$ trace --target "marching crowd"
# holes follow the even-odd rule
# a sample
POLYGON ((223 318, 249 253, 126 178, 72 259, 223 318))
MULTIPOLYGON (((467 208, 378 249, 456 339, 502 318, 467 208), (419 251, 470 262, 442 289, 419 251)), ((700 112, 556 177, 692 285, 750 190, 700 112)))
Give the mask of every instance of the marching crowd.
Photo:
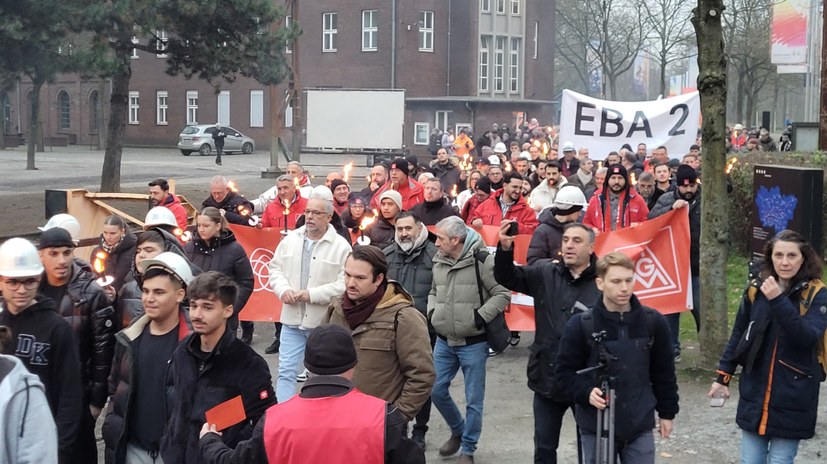
MULTIPOLYGON (((513 132, 497 124, 475 141, 468 131, 432 135, 430 164, 413 156, 373 165, 366 189, 352 190, 346 175, 334 171, 317 187, 299 163, 293 161, 271 189, 248 201, 227 179, 216 175, 193 225, 165 178, 148 182, 152 208, 137 236, 120 216, 109 216, 88 261, 75 254, 82 225, 65 213, 49 219, 36 245, 19 237, 0 245, 0 405, 2 462, 97 463, 95 424, 101 414, 106 463, 422 463, 433 407, 451 429, 438 454, 473 464, 483 424, 487 360, 521 339, 502 322, 513 291, 534 297, 536 332, 527 363, 528 386, 534 393, 534 463, 556 463, 562 419, 571 408, 578 427, 578 452, 581 462, 596 462, 595 449, 606 437, 596 418, 608 407, 613 410, 615 449, 622 463, 655 462, 654 432, 669 438, 679 406, 675 365, 680 359, 679 314, 664 316, 634 296, 634 263, 621 253, 594 254, 595 235, 631 227, 678 208, 688 208, 694 322, 700 330, 699 264, 701 148, 696 145, 678 158, 663 147, 626 146, 595 159, 587 147, 556 143, 553 134, 533 120, 513 132), (254 324, 237 319, 255 288, 251 263, 228 224, 279 230, 284 234, 270 261, 268 287, 283 305, 266 355, 278 355, 278 370, 272 375, 264 358, 250 347, 254 324), (514 265, 514 235, 531 234, 526 266, 514 265), (459 408, 448 387, 461 370, 464 381, 464 410, 459 408), (479 231, 484 226, 499 227, 497 252, 490 253, 479 231)), ((729 397, 728 383, 741 365, 737 424, 742 430, 741 462, 793 462, 799 441, 814 435, 819 384, 823 378, 827 294, 821 281, 822 259, 798 233, 782 230, 766 244, 767 259, 747 288, 709 396, 718 403, 729 397)))

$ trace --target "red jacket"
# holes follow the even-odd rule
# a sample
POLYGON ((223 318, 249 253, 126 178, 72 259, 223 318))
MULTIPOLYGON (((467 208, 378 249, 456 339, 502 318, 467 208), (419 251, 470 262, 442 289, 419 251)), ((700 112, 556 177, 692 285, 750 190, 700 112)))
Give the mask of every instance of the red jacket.
MULTIPOLYGON (((417 204, 424 202, 424 190, 422 184, 409 177, 407 182, 400 185, 394 189, 398 191, 402 197, 403 202, 402 209, 407 211, 417 204)), ((383 192, 391 188, 392 184, 389 180, 375 192, 371 204, 371 208, 379 210, 379 198, 383 192)))
POLYGON ((287 229, 292 230, 296 228, 296 222, 299 217, 303 215, 307 204, 307 199, 303 198, 298 191, 290 207, 287 215, 284 214, 285 208, 283 203, 278 197, 267 206, 262 216, 262 223, 263 227, 285 228, 285 215, 287 218, 287 229))
MULTIPOLYGON (((642 222, 647 220, 649 211, 645 200, 632 189, 626 189, 621 195, 619 208, 620 214, 620 218, 609 218, 616 223, 615 231, 627 227, 634 223, 642 222)), ((589 201, 588 207, 582 221, 583 224, 596 229, 601 232, 612 230, 604 214, 609 211, 610 207, 609 201, 606 200, 606 196, 602 192, 593 195, 589 201)))
POLYGON ((473 214, 476 209, 480 204, 476 196, 477 195, 472 195, 466 202, 462 209, 460 214, 466 224, 470 225, 473 214))
POLYGON ((169 194, 161 205, 169 209, 174 214, 179 229, 186 230, 188 223, 188 216, 177 195, 169 194))
POLYGON ((524 197, 522 197, 512 206, 508 210, 503 218, 500 200, 503 190, 501 189, 493 193, 491 197, 479 205, 474 211, 470 218, 470 222, 478 218, 482 220, 483 225, 492 225, 499 226, 503 219, 513 220, 518 222, 518 234, 532 234, 539 223, 537 219, 536 214, 528 205, 524 197))

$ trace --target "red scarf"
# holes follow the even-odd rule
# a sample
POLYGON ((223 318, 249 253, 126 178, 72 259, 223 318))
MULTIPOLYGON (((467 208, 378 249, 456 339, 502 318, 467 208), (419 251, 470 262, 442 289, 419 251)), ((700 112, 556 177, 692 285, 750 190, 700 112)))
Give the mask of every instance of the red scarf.
MULTIPOLYGON (((612 231, 611 226, 611 203, 609 190, 606 190, 606 195, 604 196, 603 219, 604 223, 603 227, 603 231, 607 232, 612 231)), ((618 201, 618 215, 616 221, 616 226, 615 230, 618 230, 624 227, 624 222, 623 218, 625 214, 625 202, 628 191, 629 190, 625 189, 619 194, 618 201)))

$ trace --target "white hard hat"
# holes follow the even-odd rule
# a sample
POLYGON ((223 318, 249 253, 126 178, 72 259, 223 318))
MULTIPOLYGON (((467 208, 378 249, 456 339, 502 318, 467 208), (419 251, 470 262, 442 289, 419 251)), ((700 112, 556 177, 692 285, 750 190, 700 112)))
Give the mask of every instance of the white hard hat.
POLYGON ((20 277, 34 277, 42 274, 44 270, 36 247, 28 240, 21 238, 13 238, 0 245, 0 275, 13 278, 20 277))
POLYGON ((37 227, 41 231, 45 231, 52 228, 58 227, 67 230, 76 244, 80 238, 80 225, 77 219, 72 215, 61 213, 51 217, 43 227, 37 227))
POLYGON ((190 264, 185 258, 178 254, 171 252, 163 252, 154 258, 145 260, 138 264, 139 271, 144 275, 148 269, 158 267, 163 268, 173 274, 186 285, 189 285, 193 278, 192 270, 190 264))
MULTIPOLYGON (((553 203, 558 207, 563 206, 569 207, 570 206, 580 206, 584 207, 588 206, 588 203, 583 192, 579 187, 572 185, 564 185, 558 192, 553 203)), ((560 208, 564 210, 569 208, 560 208)))
POLYGON ((742 124, 738 123, 734 125, 734 130, 738 131, 742 131, 743 129, 743 128, 742 124))
POLYGON ((498 156, 494 155, 490 155, 488 158, 488 160, 491 166, 498 166, 501 164, 500 159, 498 156))
POLYGON ((576 149, 573 143, 569 141, 566 141, 563 146, 562 152, 572 151, 576 151, 576 149))
POLYGON ((503 142, 499 142, 494 146, 493 151, 496 153, 506 153, 507 150, 506 146, 503 142))
POLYGON ((519 156, 519 159, 524 159, 530 161, 532 160, 530 153, 526 151, 522 151, 519 156))
POLYGON ((176 219, 173 213, 167 208, 163 206, 156 206, 148 211, 145 220, 144 228, 146 229, 153 226, 166 225, 174 227, 178 227, 176 219))

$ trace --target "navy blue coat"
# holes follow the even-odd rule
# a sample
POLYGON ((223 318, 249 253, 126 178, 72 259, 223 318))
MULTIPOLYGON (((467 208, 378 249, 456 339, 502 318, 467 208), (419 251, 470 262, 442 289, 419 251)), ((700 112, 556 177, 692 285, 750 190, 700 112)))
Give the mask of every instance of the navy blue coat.
POLYGON ((757 340, 761 344, 752 368, 749 372, 742 372, 739 383, 740 398, 736 418, 737 425, 744 430, 775 438, 806 439, 813 437, 815 429, 819 392, 819 384, 823 377, 823 371, 817 360, 816 348, 820 344, 827 325, 827 289, 821 289, 814 297, 806 314, 801 317, 799 304, 803 288, 809 284, 802 282, 774 300, 767 300, 759 290, 753 303, 745 294, 736 317, 732 333, 724 353, 719 362, 719 370, 730 374, 734 373, 737 365, 736 349, 744 331, 762 320, 769 321, 762 340, 757 340), (770 385, 771 391, 767 405, 766 418, 763 412, 767 389, 770 385), (762 419, 766 421, 765 431, 759 429, 762 419))

